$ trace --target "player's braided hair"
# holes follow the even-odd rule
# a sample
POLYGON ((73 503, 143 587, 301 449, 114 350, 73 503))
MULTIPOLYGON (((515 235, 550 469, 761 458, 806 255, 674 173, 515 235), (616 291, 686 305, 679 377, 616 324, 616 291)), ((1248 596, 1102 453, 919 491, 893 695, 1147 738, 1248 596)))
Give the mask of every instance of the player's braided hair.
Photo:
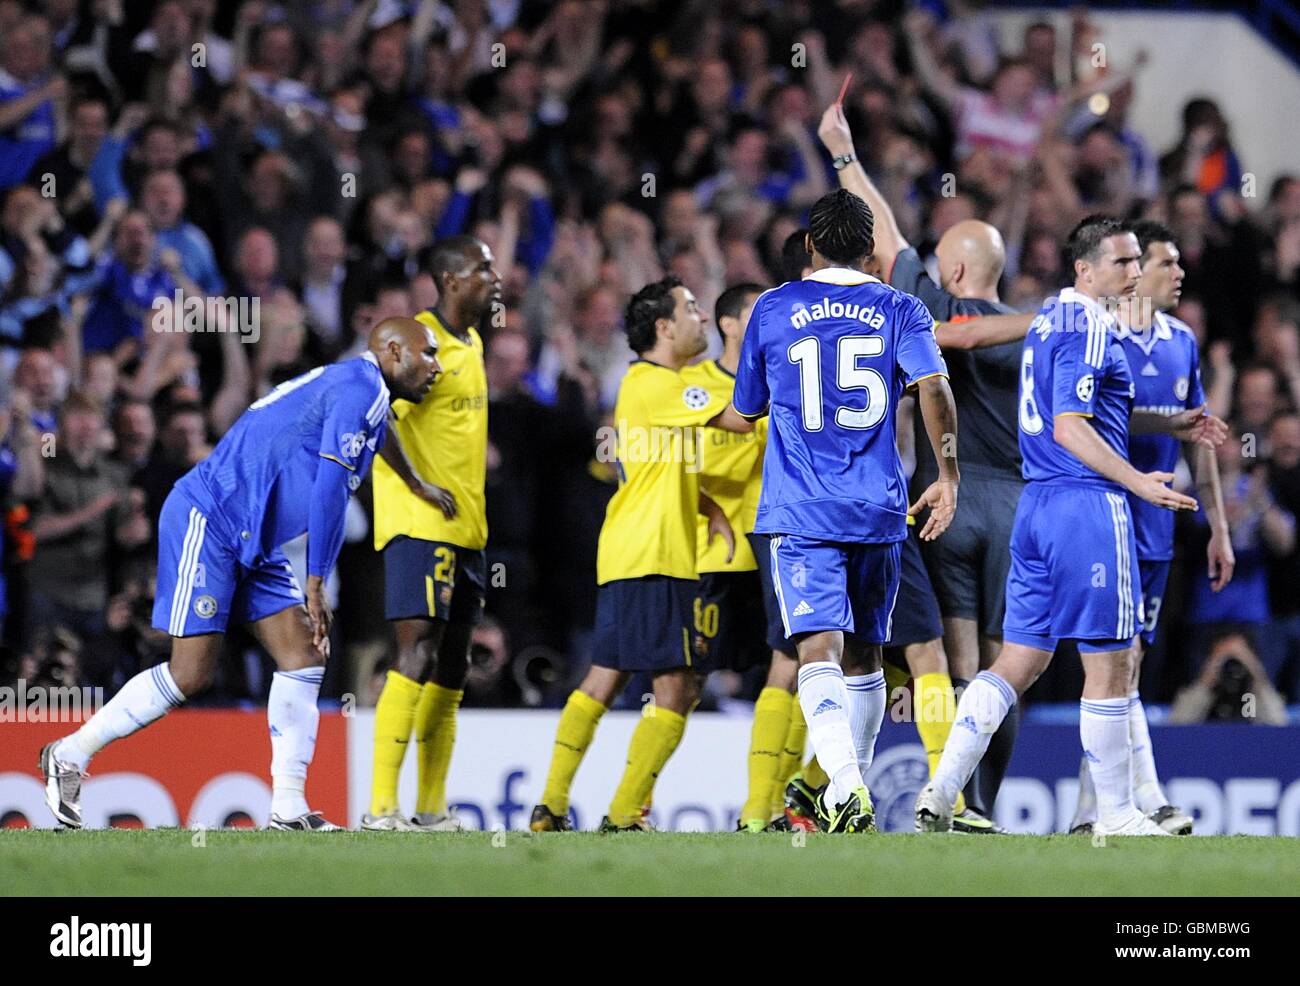
POLYGON ((1076 225, 1067 238, 1066 249, 1068 267, 1072 271, 1076 262, 1082 260, 1092 261, 1097 259, 1102 242, 1112 236, 1131 231, 1129 225, 1117 218, 1099 214, 1093 214, 1084 218, 1076 225))
POLYGON ((827 259, 839 264, 857 264, 874 252, 874 219, 871 209, 863 199, 841 187, 817 199, 810 212, 809 227, 814 249, 827 259))
POLYGON ((640 355, 654 347, 657 337, 656 320, 661 319, 673 319, 675 302, 672 292, 674 288, 682 286, 682 281, 674 275, 668 275, 660 280, 646 285, 631 298, 626 309, 624 321, 628 343, 634 352, 640 355))

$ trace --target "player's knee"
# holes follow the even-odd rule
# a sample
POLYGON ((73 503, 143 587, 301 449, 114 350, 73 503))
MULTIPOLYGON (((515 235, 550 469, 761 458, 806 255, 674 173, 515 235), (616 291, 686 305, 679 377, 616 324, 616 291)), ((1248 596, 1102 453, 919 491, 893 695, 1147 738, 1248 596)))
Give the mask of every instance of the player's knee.
POLYGON ((177 687, 187 700, 193 697, 204 690, 211 684, 214 674, 214 668, 204 665, 178 664, 172 661, 168 666, 171 676, 177 687))
POLYGON ((703 690, 704 676, 686 668, 657 675, 655 679, 654 688, 656 704, 680 715, 686 715, 698 704, 703 690))
POLYGON ((797 682, 798 662, 779 651, 773 651, 772 658, 766 683, 766 687, 779 688, 789 691, 793 691, 797 682))
POLYGON ((577 690, 598 702, 607 708, 611 706, 623 689, 629 676, 600 666, 592 665, 577 690))

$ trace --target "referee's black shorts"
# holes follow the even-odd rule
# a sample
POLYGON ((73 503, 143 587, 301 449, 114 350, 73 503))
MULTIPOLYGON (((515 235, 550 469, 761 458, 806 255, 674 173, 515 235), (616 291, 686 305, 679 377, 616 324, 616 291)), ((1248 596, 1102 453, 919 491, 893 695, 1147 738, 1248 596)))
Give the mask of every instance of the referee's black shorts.
POLYGON ((974 474, 964 469, 958 507, 952 523, 942 536, 933 541, 922 543, 921 549, 943 617, 975 620, 981 635, 1001 639, 1006 602, 1005 589, 1010 563, 1009 547, 1016 511, 1023 485, 1017 478, 974 474))

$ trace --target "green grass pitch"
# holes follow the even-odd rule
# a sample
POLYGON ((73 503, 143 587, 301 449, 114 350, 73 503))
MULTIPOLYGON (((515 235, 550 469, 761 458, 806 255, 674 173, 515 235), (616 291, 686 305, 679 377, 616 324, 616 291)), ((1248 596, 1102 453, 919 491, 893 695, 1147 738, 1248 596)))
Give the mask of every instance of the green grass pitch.
POLYGON ((1112 840, 1096 847, 1088 837, 868 835, 864 836, 709 834, 655 834, 393 833, 308 834, 219 831, 199 834, 181 830, 72 832, 0 830, 0 895, 80 896, 365 895, 471 896, 482 895, 740 895, 775 896, 834 895, 1261 896, 1294 894, 1300 866, 1300 839, 1229 837, 1112 840))

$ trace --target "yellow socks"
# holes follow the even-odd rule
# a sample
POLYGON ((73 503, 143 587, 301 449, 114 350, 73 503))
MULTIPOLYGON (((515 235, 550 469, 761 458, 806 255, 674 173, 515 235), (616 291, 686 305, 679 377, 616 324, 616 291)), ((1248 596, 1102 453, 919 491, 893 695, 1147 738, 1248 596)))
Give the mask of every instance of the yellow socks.
POLYGON ((657 706, 651 714, 643 715, 630 742, 627 766, 610 806, 609 817, 616 826, 626 826, 639 819, 643 805, 649 803, 656 779, 681 740, 685 729, 686 717, 657 706))
POLYGON ((416 814, 443 814, 447 813, 446 781, 456 734, 456 714, 464 693, 462 689, 452 689, 430 682, 423 685, 414 720, 414 731, 419 757, 418 792, 416 814))
MULTIPOLYGON (((956 700, 950 676, 945 672, 935 672, 914 678, 914 714, 917 730, 926 752, 930 774, 932 778, 941 757, 955 717, 956 700)), ((965 810, 964 798, 959 793, 955 810, 958 814, 965 810)))
POLYGON ((815 754, 802 771, 803 780, 813 789, 817 789, 829 783, 829 777, 822 768, 815 754))
POLYGON ((792 697, 784 688, 764 687, 756 701, 748 758, 748 797, 741 811, 740 822, 760 820, 765 824, 772 818, 773 789, 778 781, 778 772, 790 726, 792 697))
POLYGON ((421 697, 421 685, 393 670, 387 673, 386 682, 376 706, 373 763, 372 791, 370 814, 378 816, 398 811, 397 787, 401 767, 410 737, 418 703, 421 697))
POLYGON ((801 765, 806 741, 807 729, 802 709, 796 694, 790 696, 790 713, 788 729, 778 762, 769 817, 773 817, 784 810, 784 789, 801 765))
POLYGON ((541 802, 556 815, 562 817, 568 813, 571 785, 601 718, 607 710, 605 706, 583 692, 575 690, 569 696, 558 723, 553 753, 541 802))

